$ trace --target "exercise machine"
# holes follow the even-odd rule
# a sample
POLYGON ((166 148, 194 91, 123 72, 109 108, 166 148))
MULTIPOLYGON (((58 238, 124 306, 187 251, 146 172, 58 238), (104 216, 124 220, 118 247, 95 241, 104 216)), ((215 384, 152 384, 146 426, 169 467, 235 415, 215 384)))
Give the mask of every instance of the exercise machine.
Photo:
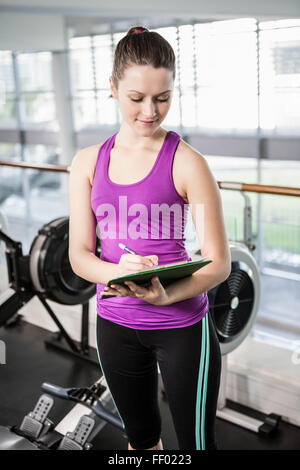
POLYGON ((104 375, 90 387, 82 388, 63 388, 54 384, 42 383, 42 389, 45 393, 40 396, 33 410, 26 415, 19 426, 0 426, 0 450, 90 450, 93 446, 93 441, 105 425, 109 423, 125 434, 123 423, 117 413, 104 377, 104 375), (77 403, 56 426, 49 417, 54 404, 54 397, 77 403))
MULTIPOLYGON (((6 246, 5 252, 9 285, 7 289, 0 294, 0 326, 11 326, 17 323, 22 317, 17 311, 36 295, 58 328, 58 332, 54 333, 46 342, 47 347, 53 347, 85 359, 98 365, 97 356, 93 348, 89 347, 88 339, 89 335, 89 299, 96 294, 96 286, 75 274, 70 265, 68 253, 69 241, 69 217, 59 217, 42 226, 32 243, 28 255, 23 255, 22 243, 14 240, 0 227, 0 238, 6 246), (47 301, 50 300, 63 305, 82 305, 81 332, 81 342, 77 342, 70 336, 57 317, 47 301)), ((99 258, 100 242, 97 236, 95 253, 99 258)))

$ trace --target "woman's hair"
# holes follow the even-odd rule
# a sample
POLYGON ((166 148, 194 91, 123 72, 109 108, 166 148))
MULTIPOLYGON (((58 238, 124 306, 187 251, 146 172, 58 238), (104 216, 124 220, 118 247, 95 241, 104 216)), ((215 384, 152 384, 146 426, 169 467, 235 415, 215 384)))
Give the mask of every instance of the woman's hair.
POLYGON ((173 79, 175 79, 175 54, 173 49, 169 42, 158 33, 147 29, 141 26, 136 26, 129 29, 126 35, 118 43, 115 50, 112 76, 112 80, 115 87, 118 88, 118 83, 123 77, 126 68, 132 65, 151 65, 155 68, 163 67, 173 72, 173 79))

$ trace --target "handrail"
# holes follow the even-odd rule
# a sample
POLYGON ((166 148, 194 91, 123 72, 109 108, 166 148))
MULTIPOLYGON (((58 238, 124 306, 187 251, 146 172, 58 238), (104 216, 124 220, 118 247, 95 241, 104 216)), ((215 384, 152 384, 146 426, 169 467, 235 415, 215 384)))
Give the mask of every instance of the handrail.
MULTIPOLYGON (((221 189, 238 190, 238 191, 280 195, 300 197, 300 188, 280 186, 266 185, 235 182, 217 181, 218 184, 221 189)), ((71 166, 58 165, 54 164, 44 164, 25 162, 16 162, 4 160, 0 160, 0 166, 10 166, 28 169, 28 168, 43 171, 66 172, 66 173, 70 172, 71 166)))
POLYGON ((300 188, 280 186, 267 185, 257 184, 242 183, 236 182, 218 182, 219 187, 222 189, 239 190, 237 191, 250 192, 281 195, 292 196, 300 197, 300 188))
POLYGON ((0 165, 17 167, 27 169, 34 169, 42 171, 66 172, 70 172, 70 166, 51 164, 43 163, 43 164, 31 162, 17 161, 4 160, 0 160, 0 165))

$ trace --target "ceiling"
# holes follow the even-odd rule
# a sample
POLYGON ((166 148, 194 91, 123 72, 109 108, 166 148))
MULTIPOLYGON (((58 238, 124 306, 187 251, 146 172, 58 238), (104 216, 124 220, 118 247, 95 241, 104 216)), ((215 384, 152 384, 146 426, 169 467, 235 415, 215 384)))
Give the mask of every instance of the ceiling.
POLYGON ((110 27, 110 23, 114 23, 116 30, 126 30, 128 25, 139 24, 152 28, 177 24, 175 22, 202 22, 247 17, 254 17, 261 20, 267 20, 285 18, 300 18, 300 0, 250 0, 201 0, 187 0, 177 3, 172 0, 153 0, 149 1, 133 0, 83 0, 46 0, 0 0, 0 11, 22 13, 33 14, 59 15, 63 16, 66 25, 74 30, 73 35, 80 35, 86 32, 105 33, 110 27))
POLYGON ((60 14, 69 17, 99 17, 103 19, 119 18, 119 19, 139 16, 156 17, 177 17, 181 18, 192 17, 200 19, 214 18, 219 19, 225 19, 229 17, 236 17, 255 16, 261 18, 291 18, 300 17, 300 0, 263 0, 252 0, 250 3, 249 0, 186 0, 183 2, 174 2, 174 0, 153 0, 149 1, 133 0, 110 0, 108 1, 100 0, 61 0, 42 1, 38 0, 0 0, 0 10, 33 13, 60 14))

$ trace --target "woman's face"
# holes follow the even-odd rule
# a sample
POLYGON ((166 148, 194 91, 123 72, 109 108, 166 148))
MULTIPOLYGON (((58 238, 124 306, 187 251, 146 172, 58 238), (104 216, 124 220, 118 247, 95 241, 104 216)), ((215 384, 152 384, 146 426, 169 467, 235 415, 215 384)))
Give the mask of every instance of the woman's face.
POLYGON ((160 125, 168 113, 171 103, 173 88, 173 72, 163 67, 155 69, 152 65, 131 65, 125 71, 123 79, 118 82, 118 91, 114 86, 110 77, 112 96, 117 99, 123 120, 136 132, 142 135, 152 135, 160 125))

